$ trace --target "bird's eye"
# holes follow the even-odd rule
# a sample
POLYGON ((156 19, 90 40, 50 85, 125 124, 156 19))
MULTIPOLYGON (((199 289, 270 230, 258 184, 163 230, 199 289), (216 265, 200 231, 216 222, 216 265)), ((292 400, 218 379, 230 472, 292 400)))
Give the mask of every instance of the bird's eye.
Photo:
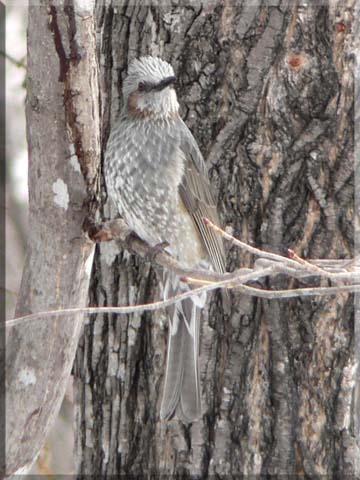
POLYGON ((144 82, 139 82, 138 86, 138 90, 141 92, 144 92, 146 90, 146 86, 144 82))

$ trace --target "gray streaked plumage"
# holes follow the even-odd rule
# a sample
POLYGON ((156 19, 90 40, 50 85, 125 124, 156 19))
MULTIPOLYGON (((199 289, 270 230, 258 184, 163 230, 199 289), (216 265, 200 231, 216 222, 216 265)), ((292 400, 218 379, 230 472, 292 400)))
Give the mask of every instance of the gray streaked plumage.
MULTIPOLYGON (((175 78, 171 65, 156 57, 147 56, 133 61, 129 67, 128 75, 123 84, 124 108, 110 135, 105 156, 104 172, 109 196, 132 230, 151 245, 168 242, 168 251, 185 266, 192 268, 197 266, 207 260, 218 271, 225 271, 225 257, 221 238, 205 225, 202 219, 207 217, 219 225, 218 213, 211 192, 204 160, 193 136, 178 114, 178 103, 173 85, 175 78)), ((164 419, 170 418, 176 410, 183 422, 191 422, 200 415, 200 393, 198 363, 199 345, 199 311, 205 300, 194 297, 169 308, 170 321, 167 364, 160 417, 164 419)), ((188 286, 181 283, 174 274, 166 271, 164 282, 164 297, 172 296, 188 286)))

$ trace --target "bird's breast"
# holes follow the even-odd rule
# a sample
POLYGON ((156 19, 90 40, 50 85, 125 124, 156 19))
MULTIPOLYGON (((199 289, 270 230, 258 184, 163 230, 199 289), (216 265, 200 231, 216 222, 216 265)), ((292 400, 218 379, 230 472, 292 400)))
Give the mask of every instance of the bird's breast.
POLYGON ((168 123, 136 122, 131 125, 127 124, 116 133, 110 135, 105 160, 105 177, 109 195, 131 228, 143 239, 152 245, 167 241, 170 245, 169 251, 188 267, 196 265, 199 259, 204 257, 203 249, 193 221, 180 199, 178 188, 183 176, 185 160, 175 132, 168 123))

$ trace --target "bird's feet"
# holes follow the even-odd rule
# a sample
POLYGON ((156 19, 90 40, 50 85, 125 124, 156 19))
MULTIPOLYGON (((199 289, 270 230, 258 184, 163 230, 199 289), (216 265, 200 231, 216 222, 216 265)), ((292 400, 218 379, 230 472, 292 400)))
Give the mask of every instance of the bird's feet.
POLYGON ((124 240, 129 234, 130 230, 126 223, 121 219, 117 219, 97 224, 90 220, 86 219, 83 226, 84 230, 92 241, 97 243, 102 242, 113 240, 124 240))
POLYGON ((165 250, 170 244, 166 241, 159 243, 150 248, 149 252, 147 253, 145 257, 145 261, 154 262, 156 257, 159 253, 163 253, 165 250))

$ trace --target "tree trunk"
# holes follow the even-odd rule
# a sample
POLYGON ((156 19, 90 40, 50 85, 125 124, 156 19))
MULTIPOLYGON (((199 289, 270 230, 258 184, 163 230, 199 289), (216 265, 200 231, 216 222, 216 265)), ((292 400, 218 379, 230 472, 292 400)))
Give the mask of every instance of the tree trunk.
MULTIPOLYGON (((69 0, 64 8, 51 6, 44 0, 41 5, 37 2, 29 8, 26 112, 29 155, 29 226, 27 254, 16 311, 16 317, 38 312, 86 305, 94 248, 82 231, 83 220, 94 210, 100 156, 98 71, 95 48, 94 17, 83 7, 74 9, 69 0)), ((26 472, 34 461, 58 413, 72 367, 83 320, 82 316, 59 317, 55 315, 49 319, 40 318, 7 328, 6 375, 7 386, 6 445, 6 474, 26 472)))
MULTIPOLYGON (((184 118, 196 138, 210 169, 211 184, 218 189, 218 204, 223 222, 240 239, 270 251, 284 253, 289 247, 305 258, 345 258, 353 256, 354 171, 353 166, 353 98, 354 0, 317 3, 233 1, 180 4, 106 1, 97 11, 101 65, 104 144, 121 107, 121 86, 130 59, 145 54, 158 55, 172 64, 179 80, 177 90, 184 118)), ((225 316, 215 293, 203 311, 201 327, 201 377, 203 417, 187 427, 176 419, 160 423, 159 413, 166 358, 167 321, 165 312, 124 315, 101 315, 88 319, 78 352, 75 367, 77 445, 76 452, 78 473, 194 476, 260 474, 344 477, 359 472, 360 449, 356 433, 359 411, 355 395, 357 373, 354 349, 354 296, 346 294, 290 300, 260 300, 231 291, 232 312, 225 316)), ((90 305, 124 305, 148 302, 158 298, 157 273, 148 262, 119 249, 115 242, 98 247, 91 282, 90 305)), ((252 265, 253 257, 228 246, 228 270, 252 265)), ((281 277, 265 284, 265 288, 288 288, 298 285, 281 277)))

